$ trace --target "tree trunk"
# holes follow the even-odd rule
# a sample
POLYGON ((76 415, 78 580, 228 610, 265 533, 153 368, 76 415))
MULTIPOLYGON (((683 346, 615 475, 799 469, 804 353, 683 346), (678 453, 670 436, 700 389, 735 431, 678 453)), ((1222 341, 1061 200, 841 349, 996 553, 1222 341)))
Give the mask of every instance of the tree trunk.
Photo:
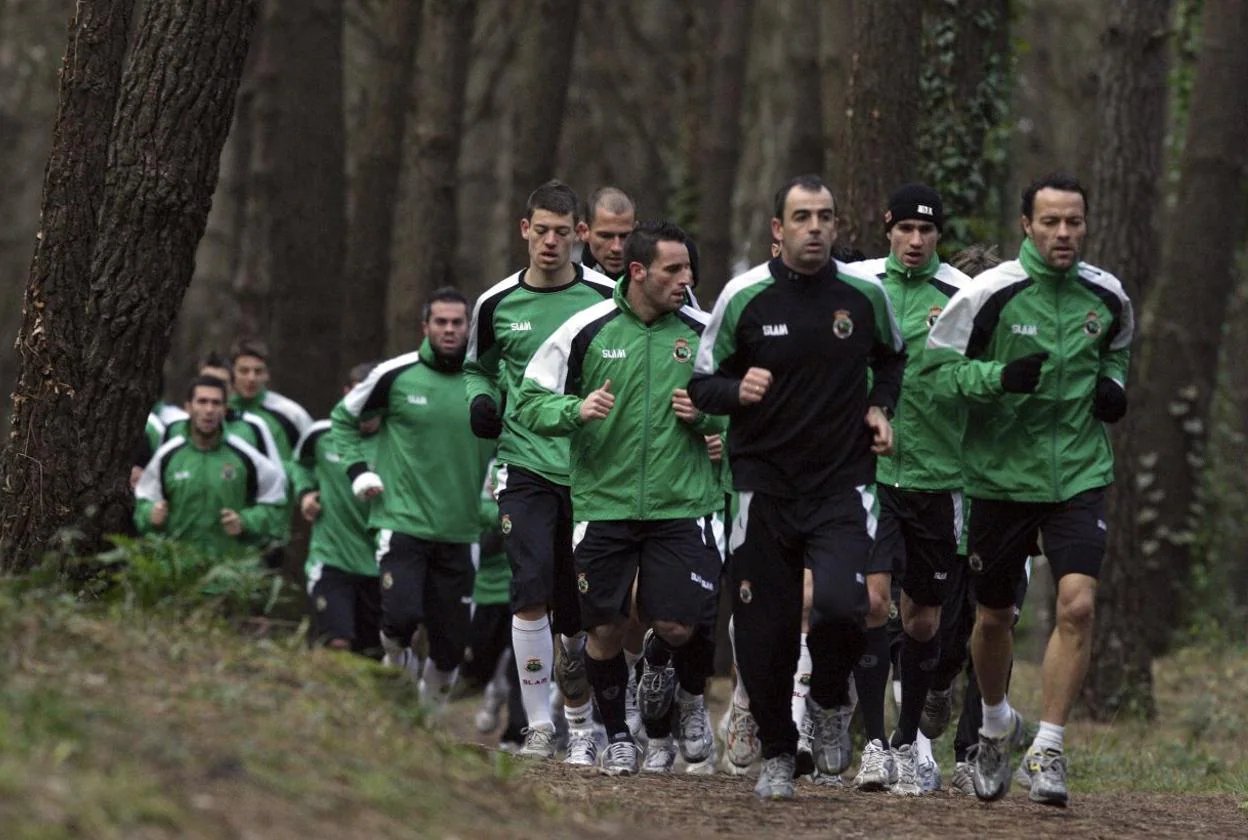
POLYGON ((731 207, 741 149, 741 121, 754 3, 750 0, 722 0, 716 6, 712 30, 706 104, 709 114, 700 135, 700 166, 698 174, 698 206, 697 241, 700 264, 699 295, 709 301, 714 299, 729 279, 733 251, 731 207))
POLYGON ((77 507, 79 472, 77 468, 81 431, 75 418, 75 398, 84 381, 80 348, 96 220, 108 157, 109 131, 117 104, 133 0, 83 0, 69 25, 67 49, 61 70, 60 95, 50 157, 45 171, 41 226, 26 288, 22 327, 18 337, 19 378, 14 389, 9 441, 3 454, 2 519, 0 523, 0 561, 6 570, 25 568, 69 536, 59 529, 75 523, 84 512, 77 507))
POLYGON ((852 64, 853 42, 853 23, 856 3, 852 0, 826 0, 819 4, 819 24, 821 31, 819 52, 820 74, 824 81, 822 85, 822 110, 824 121, 824 160, 834 195, 841 196, 847 156, 843 143, 847 135, 848 81, 852 64))
MULTIPOLYGON (((1088 260, 1119 277, 1136 306, 1143 304, 1156 267, 1157 218, 1151 209, 1159 206, 1166 122, 1167 34, 1172 8, 1172 0, 1115 0, 1110 4, 1101 43, 1102 60, 1098 106, 1099 136, 1092 189, 1093 241, 1088 260)), ((1138 415, 1129 413, 1113 434, 1118 456, 1118 478, 1109 495, 1109 549, 1101 572, 1091 669, 1083 687, 1083 700, 1094 719, 1106 721, 1125 713, 1152 717, 1156 712, 1151 669, 1152 657, 1146 642, 1153 616, 1147 591, 1136 585, 1144 565, 1135 531, 1137 501, 1132 426, 1138 415)), ((1128 382, 1134 394, 1138 389, 1129 375, 1128 382)))
POLYGON ((318 415, 326 413, 338 392, 336 384, 342 377, 339 341, 324 339, 338 334, 345 290, 343 280, 345 241, 345 168, 342 53, 343 21, 342 0, 266 0, 257 43, 251 183, 244 244, 243 287, 252 291, 240 300, 244 325, 268 341, 274 387, 318 415))
POLYGON ((3 558, 7 568, 24 568, 72 537, 74 548, 85 553, 100 548, 105 534, 125 530, 129 520, 128 471, 136 436, 154 396, 159 368, 169 347, 170 330, 192 272, 195 245, 202 235, 254 15, 252 0, 171 0, 147 5, 123 78, 117 81, 129 26, 128 5, 82 1, 71 28, 53 151, 46 174, 43 231, 32 268, 22 346, 22 391, 15 403, 13 436, 5 454, 3 558), (112 125, 111 139, 101 132, 100 125, 112 125))
POLYGON ((824 150, 823 77, 820 71, 820 28, 818 19, 812 20, 809 5, 799 0, 788 0, 779 7, 787 47, 783 67, 794 105, 792 129, 783 163, 784 177, 807 173, 824 173, 824 150))
POLYGON ((1010 63, 1009 0, 966 0, 953 4, 930 4, 932 10, 924 17, 922 103, 918 139, 918 178, 941 192, 946 222, 942 234, 942 250, 950 254, 982 239, 985 230, 993 228, 996 216, 990 194, 1004 167, 1004 140, 989 141, 1005 120, 1011 81, 1010 63))
POLYGON ((920 104, 919 89, 922 16, 914 12, 913 0, 875 0, 855 5, 855 51, 853 55, 847 111, 846 165, 840 214, 844 224, 839 239, 844 244, 860 249, 869 257, 886 253, 883 217, 890 191, 916 176, 916 131, 920 104))
POLYGON ((394 356, 418 347, 421 339, 421 307, 428 293, 440 286, 457 284, 453 269, 459 228, 456 212, 458 156, 460 151, 467 73, 476 8, 475 0, 425 0, 415 86, 416 114, 406 161, 402 204, 403 235, 396 238, 395 257, 390 279, 386 324, 387 355, 394 356))
POLYGON ((1175 588, 1202 559, 1195 543, 1195 527, 1204 514, 1202 492, 1206 445, 1224 316, 1234 288, 1234 255, 1240 240, 1245 202, 1245 172, 1248 156, 1240 134, 1248 120, 1248 97, 1243 96, 1242 83, 1248 76, 1248 53, 1241 48, 1248 35, 1248 5, 1232 0, 1204 0, 1202 46, 1197 61, 1177 201, 1168 220, 1157 289, 1149 300, 1142 326, 1147 337, 1136 381, 1148 387, 1137 389, 1133 438, 1138 454, 1132 465, 1143 499, 1136 516, 1143 569, 1133 580, 1149 610, 1149 625, 1159 631, 1149 636, 1156 654, 1182 619, 1175 588), (1199 257, 1199 270, 1192 271, 1193 254, 1199 257))
MULTIPOLYGON (((523 214, 520 205, 535 188, 555 176, 560 135, 564 120, 576 39, 580 0, 534 0, 529 6, 527 20, 521 35, 515 67, 516 85, 512 102, 513 145, 512 192, 514 207, 512 218, 517 219, 523 214)), ((527 250, 514 224, 509 232, 512 260, 516 268, 528 264, 527 250)))
POLYGON ((345 285, 348 291, 342 301, 342 359, 347 366, 378 359, 385 353, 387 288, 389 284, 399 182, 402 165, 402 150, 413 77, 413 57, 420 24, 422 3, 417 0, 376 4, 372 9, 368 35, 373 49, 361 57, 363 64, 361 85, 365 99, 358 129, 357 168, 349 185, 350 220, 346 245, 345 285))

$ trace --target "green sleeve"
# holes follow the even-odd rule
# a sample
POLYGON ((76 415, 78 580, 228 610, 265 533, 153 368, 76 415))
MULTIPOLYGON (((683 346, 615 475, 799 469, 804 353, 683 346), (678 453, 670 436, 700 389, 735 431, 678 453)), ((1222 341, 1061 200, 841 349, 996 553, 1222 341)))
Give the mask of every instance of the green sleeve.
POLYGON ((481 354, 466 360, 463 367, 466 398, 470 405, 477 396, 486 395, 492 398, 496 406, 501 406, 501 394, 498 384, 498 374, 500 354, 499 344, 494 343, 481 354))
POLYGON ((517 421, 538 434, 549 436, 560 436, 569 434, 584 424, 578 412, 583 401, 580 396, 571 394, 559 394, 548 390, 534 379, 526 376, 521 385, 517 400, 517 421))
POLYGON ((729 417, 722 415, 713 415, 702 412, 696 422, 692 424, 694 429, 700 434, 707 435, 723 434, 728 430, 729 422, 729 417))
POLYGON ((157 528, 151 521, 151 510, 155 503, 151 501, 141 499, 136 501, 133 517, 134 522, 138 531, 142 535, 160 533, 164 528, 157 528))
POLYGON ((994 361, 981 361, 968 359, 956 350, 945 347, 934 348, 929 345, 923 355, 923 363, 920 374, 933 384, 935 395, 946 401, 967 400, 980 403, 993 403, 1005 392, 1000 381, 1005 364, 994 361))
POLYGON ((1125 388, 1130 360, 1130 349, 1128 345, 1117 349, 1110 350, 1102 356, 1099 372, 1099 376, 1109 378, 1117 382, 1125 388))
POLYGON ((265 543, 271 540, 280 539, 283 535, 283 524, 286 517, 286 510, 284 506, 265 503, 258 503, 238 511, 243 525, 243 540, 250 543, 265 543))
POLYGON ((367 463, 361 443, 362 437, 359 430, 359 418, 351 412, 345 399, 339 401, 331 411, 331 432, 334 449, 340 454, 345 469, 357 464, 367 463))

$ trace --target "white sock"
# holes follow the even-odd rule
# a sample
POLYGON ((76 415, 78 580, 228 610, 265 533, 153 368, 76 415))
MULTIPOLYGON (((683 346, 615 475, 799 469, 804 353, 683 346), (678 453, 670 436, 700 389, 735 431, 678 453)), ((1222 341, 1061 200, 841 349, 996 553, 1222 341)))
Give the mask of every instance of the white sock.
POLYGON ((636 681, 636 665, 642 658, 643 654, 639 652, 637 653, 624 649, 624 655, 626 664, 628 671, 630 683, 636 681))
POLYGON ((728 631, 733 658, 733 668, 736 675, 735 679, 732 702, 739 707, 748 710, 750 706, 749 697, 740 674, 740 670, 737 660, 735 644, 735 617, 730 617, 728 631))
POLYGON ((897 709, 899 710, 901 705, 902 689, 902 684, 900 679, 894 679, 891 683, 894 702, 897 709))
POLYGON ((793 685, 791 705, 791 713, 793 721, 800 733, 806 714, 806 699, 810 689, 810 679, 812 667, 812 660, 807 641, 807 633, 802 633, 800 637, 799 657, 796 670, 793 676, 793 685))
POLYGON ((1040 721, 1038 732, 1028 752, 1039 753, 1047 749, 1063 752, 1064 727, 1046 722, 1040 721))
POLYGON ((522 701, 530 727, 553 727, 550 710, 551 672, 553 657, 553 644, 548 617, 530 621, 513 616, 512 627, 512 638, 520 684, 522 701))
POLYGON ((983 719, 980 732, 989 738, 999 738, 1009 733, 1013 720, 1013 711, 1006 696, 999 704, 989 705, 986 701, 982 701, 983 719))
POLYGON ((570 731, 585 732, 590 732, 594 729, 593 716, 593 704, 591 700, 577 707, 564 706, 564 711, 570 731))
POLYGON ((431 658, 425 662, 420 684, 422 700, 431 707, 438 709, 444 707, 458 676, 458 667, 446 672, 438 669, 431 658))
POLYGON ((932 750, 931 740, 920 731, 916 735, 914 747, 916 757, 920 759, 929 759, 934 761, 932 750))

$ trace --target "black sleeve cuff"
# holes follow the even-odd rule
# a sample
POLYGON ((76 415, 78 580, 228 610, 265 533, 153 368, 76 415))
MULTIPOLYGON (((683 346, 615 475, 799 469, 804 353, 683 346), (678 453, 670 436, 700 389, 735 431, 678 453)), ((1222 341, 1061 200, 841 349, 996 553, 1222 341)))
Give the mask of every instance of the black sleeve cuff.
POLYGON ((369 471, 367 464, 364 462, 356 462, 347 467, 346 472, 349 479, 353 482, 362 474, 369 471))

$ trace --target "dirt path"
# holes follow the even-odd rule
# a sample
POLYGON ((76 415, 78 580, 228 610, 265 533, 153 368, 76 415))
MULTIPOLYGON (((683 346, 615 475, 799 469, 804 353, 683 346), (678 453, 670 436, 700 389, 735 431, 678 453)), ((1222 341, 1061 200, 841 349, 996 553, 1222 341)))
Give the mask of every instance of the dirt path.
MULTIPOLYGON (((980 838, 1025 837, 1029 840, 1074 840, 1078 838, 1248 838, 1248 815, 1230 795, 1116 794, 1082 795, 1074 790, 1071 808, 1060 810, 1034 805, 1017 789, 999 803, 981 803, 969 797, 951 794, 944 791, 916 800, 799 783, 797 801, 786 803, 759 802, 752 794, 753 779, 679 775, 617 779, 551 762, 525 766, 522 778, 583 825, 582 814, 594 814, 591 832, 576 831, 581 835, 688 840, 740 838, 940 838, 957 837, 980 838)), ((471 728, 476 699, 453 703, 445 721, 454 734, 465 741, 480 742, 484 739, 471 728)), ((726 701, 727 686, 716 680, 709 691, 713 722, 726 701)))

